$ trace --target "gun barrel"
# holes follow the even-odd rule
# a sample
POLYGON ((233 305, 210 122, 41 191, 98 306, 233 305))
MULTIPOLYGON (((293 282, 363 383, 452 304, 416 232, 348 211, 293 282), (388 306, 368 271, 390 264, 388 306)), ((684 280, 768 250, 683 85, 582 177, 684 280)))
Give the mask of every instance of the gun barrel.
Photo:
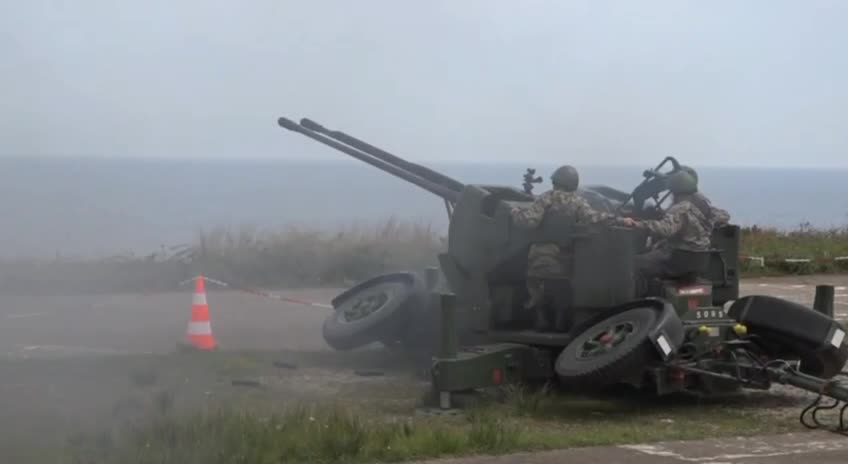
POLYGON ((278 124, 283 128, 300 133, 321 143, 336 149, 353 157, 414 184, 450 202, 456 202, 460 196, 460 191, 433 181, 401 167, 363 152, 353 147, 345 145, 324 135, 296 123, 284 117, 279 117, 278 124))
POLYGON ((301 126, 346 144, 385 162, 394 165, 430 181, 444 186, 457 192, 461 191, 465 187, 462 183, 448 176, 423 166, 408 161, 404 159, 340 131, 331 130, 316 122, 307 118, 303 118, 300 122, 301 126))

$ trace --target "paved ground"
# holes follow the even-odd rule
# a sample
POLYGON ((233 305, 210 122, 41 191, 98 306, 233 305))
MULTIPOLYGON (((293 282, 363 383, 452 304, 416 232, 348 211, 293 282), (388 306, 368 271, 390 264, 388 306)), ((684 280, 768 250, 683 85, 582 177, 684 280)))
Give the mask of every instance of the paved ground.
MULTIPOLYGON (((124 352, 170 352, 183 337, 191 305, 191 289, 187 287, 186 292, 147 295, 133 294, 97 296, 0 296, 0 352, 9 356, 24 356, 124 352)), ((218 342, 226 349, 328 350, 321 337, 321 324, 328 310, 322 308, 287 303, 250 294, 216 291, 212 285, 207 287, 213 330, 218 342)), ((816 283, 836 284, 836 313, 843 319, 848 318, 848 276, 815 277, 760 279, 744 282, 741 290, 743 294, 756 293, 779 296, 811 306, 816 283)), ((286 296, 327 304, 338 290, 321 289, 286 292, 286 296)))
POLYGON ((732 440, 712 440, 697 442, 659 443, 661 444, 574 449, 541 453, 523 454, 495 457, 486 457, 432 461, 433 464, 552 464, 557 463, 580 464, 671 464, 690 463, 713 464, 843 464, 848 461, 848 437, 819 432, 732 440))
MULTIPOLYGON (((192 289, 188 287, 185 292, 144 295, 140 294, 124 294, 97 296, 0 296, 0 352, 8 356, 69 355, 92 353, 154 352, 171 352, 183 339, 191 309, 192 289)), ((217 341, 224 349, 329 350, 321 338, 321 324, 328 310, 323 308, 287 303, 250 294, 216 291, 210 284, 207 288, 211 323, 217 341)), ((327 303, 338 291, 322 289, 286 292, 290 297, 327 303)))

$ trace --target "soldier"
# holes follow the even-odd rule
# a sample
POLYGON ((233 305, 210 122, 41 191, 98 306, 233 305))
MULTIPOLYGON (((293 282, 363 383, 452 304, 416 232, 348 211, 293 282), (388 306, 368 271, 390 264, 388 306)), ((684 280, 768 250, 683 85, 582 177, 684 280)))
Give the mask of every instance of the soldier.
POLYGON ((716 218, 726 221, 729 216, 726 211, 711 206, 709 201, 697 191, 697 177, 690 174, 690 170, 684 168, 669 176, 669 189, 673 195, 673 203, 662 219, 638 221, 631 218, 623 218, 618 221, 625 225, 642 229, 659 238, 650 251, 637 257, 635 265, 637 274, 641 279, 642 291, 651 278, 674 273, 668 265, 672 250, 677 249, 693 251, 708 251, 711 244, 712 231, 715 225, 716 218))
MULTIPOLYGON (((562 166, 555 171, 551 178, 553 189, 543 193, 527 208, 512 208, 511 215, 516 225, 527 228, 534 228, 539 226, 547 214, 560 214, 572 218, 576 224, 594 223, 614 218, 615 216, 593 210, 587 202, 575 192, 579 184, 579 173, 571 166, 562 166)), ((567 250, 561 250, 556 243, 533 243, 530 248, 528 256, 527 287, 530 298, 524 307, 536 310, 536 324, 538 330, 547 330, 550 324, 546 313, 545 304, 546 296, 544 282, 550 279, 562 279, 569 271, 565 262, 570 254, 567 250)))
MULTIPOLYGON (((698 198, 709 206, 712 213, 714 225, 717 227, 725 225, 729 223, 730 215, 726 210, 712 206, 709 200, 700 192, 696 191, 693 195, 698 198)), ((681 169, 686 171, 692 175, 696 184, 698 183, 698 174, 691 166, 680 166, 681 169)))

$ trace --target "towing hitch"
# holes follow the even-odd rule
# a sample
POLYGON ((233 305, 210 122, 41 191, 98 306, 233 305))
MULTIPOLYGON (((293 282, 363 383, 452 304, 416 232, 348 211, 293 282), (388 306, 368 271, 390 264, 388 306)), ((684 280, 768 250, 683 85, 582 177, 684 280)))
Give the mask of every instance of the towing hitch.
POLYGON ((770 373, 775 381, 782 384, 794 386, 817 394, 816 398, 801 412, 799 419, 804 426, 810 429, 819 429, 827 427, 819 421, 818 412, 826 410, 833 410, 839 407, 838 421, 831 431, 848 436, 848 371, 844 371, 831 379, 826 380, 806 375, 788 367, 775 369, 770 373), (831 399, 833 403, 822 404, 825 398, 831 399))

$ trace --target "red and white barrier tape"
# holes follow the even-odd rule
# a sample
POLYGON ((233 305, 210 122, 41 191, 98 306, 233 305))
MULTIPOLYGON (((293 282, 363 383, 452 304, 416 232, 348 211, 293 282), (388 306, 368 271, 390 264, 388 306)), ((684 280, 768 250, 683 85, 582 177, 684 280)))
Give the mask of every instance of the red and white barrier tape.
MULTIPOLYGON (((283 296, 279 294, 256 289, 236 287, 225 282, 204 276, 203 279, 207 282, 242 292, 256 295, 275 300, 302 305, 329 309, 333 309, 332 305, 307 301, 283 296)), ((183 281, 178 285, 183 286, 196 281, 197 277, 183 281)))

